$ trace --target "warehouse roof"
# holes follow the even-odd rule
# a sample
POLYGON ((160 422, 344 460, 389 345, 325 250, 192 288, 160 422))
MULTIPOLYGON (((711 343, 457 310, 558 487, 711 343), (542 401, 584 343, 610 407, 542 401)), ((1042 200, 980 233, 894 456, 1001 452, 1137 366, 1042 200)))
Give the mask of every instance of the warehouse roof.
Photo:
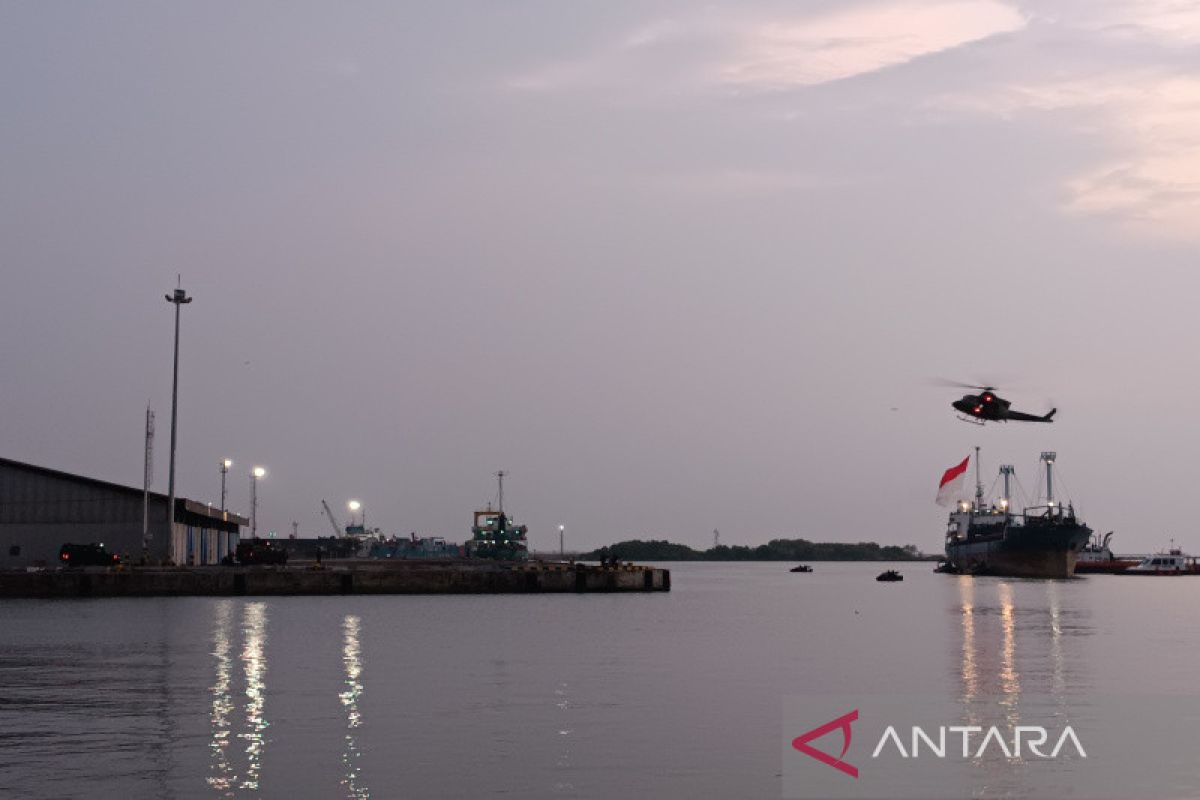
MULTIPOLYGON (((131 493, 141 496, 144 489, 124 485, 36 465, 0 457, 0 466, 7 466, 51 477, 124 493, 131 493)), ((210 505, 180 497, 176 497, 177 521, 179 512, 221 520, 241 526, 248 525, 248 519, 232 512, 214 508, 210 505)), ((157 500, 166 501, 166 495, 152 490, 149 495, 157 500)))

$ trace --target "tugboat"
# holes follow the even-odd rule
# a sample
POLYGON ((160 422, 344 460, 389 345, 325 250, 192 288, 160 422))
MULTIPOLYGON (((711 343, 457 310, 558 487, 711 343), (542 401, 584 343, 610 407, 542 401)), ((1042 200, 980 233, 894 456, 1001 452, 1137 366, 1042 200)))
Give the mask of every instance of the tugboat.
POLYGON ((1101 538, 1098 532, 1079 553, 1075 569, 1076 574, 1114 574, 1138 565, 1141 559, 1136 557, 1116 557, 1108 545, 1114 533, 1110 531, 1101 538))
POLYGON ((813 570, 811 566, 805 565, 799 565, 788 571, 794 573, 811 573, 813 570))
POLYGON ((903 577, 902 574, 895 570, 888 570, 877 576, 876 580, 880 582, 892 582, 903 581, 903 577))
POLYGON ((503 506, 503 478, 506 474, 502 470, 495 474, 498 479, 498 509, 493 511, 490 505, 484 510, 475 512, 472 528, 472 539, 465 544, 467 557, 523 561, 528 560, 527 527, 523 525, 513 525, 511 519, 505 514, 503 506))
POLYGON ((1053 492, 1053 466, 1056 460, 1055 452, 1042 452, 1041 459, 1046 469, 1046 504, 1024 509, 1023 513, 1013 513, 1010 508, 1010 479, 1016 472, 1011 465, 1000 466, 1005 491, 997 504, 985 507, 982 483, 979 477, 979 448, 976 446, 976 489, 974 502, 962 501, 949 517, 945 548, 948 571, 967 574, 1044 578, 1071 578, 1074 573, 1078 556, 1093 531, 1078 520, 1071 504, 1064 505, 1055 499, 1053 492))

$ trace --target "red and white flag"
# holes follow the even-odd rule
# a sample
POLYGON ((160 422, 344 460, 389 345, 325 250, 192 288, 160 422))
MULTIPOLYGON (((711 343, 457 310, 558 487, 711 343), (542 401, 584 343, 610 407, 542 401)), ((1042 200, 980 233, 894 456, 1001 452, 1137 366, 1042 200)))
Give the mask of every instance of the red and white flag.
POLYGON ((960 499, 965 481, 966 473, 970 457, 968 456, 959 464, 945 471, 940 481, 936 499, 937 505, 946 506, 954 504, 960 499))

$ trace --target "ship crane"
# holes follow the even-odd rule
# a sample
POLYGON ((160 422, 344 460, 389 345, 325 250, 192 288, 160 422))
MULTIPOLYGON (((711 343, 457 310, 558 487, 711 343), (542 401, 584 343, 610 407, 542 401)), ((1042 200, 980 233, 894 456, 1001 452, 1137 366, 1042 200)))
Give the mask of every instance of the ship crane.
POLYGON ((321 502, 325 514, 329 520, 333 528, 335 538, 339 538, 343 535, 341 531, 341 527, 335 517, 332 511, 326 501, 323 498, 321 502))

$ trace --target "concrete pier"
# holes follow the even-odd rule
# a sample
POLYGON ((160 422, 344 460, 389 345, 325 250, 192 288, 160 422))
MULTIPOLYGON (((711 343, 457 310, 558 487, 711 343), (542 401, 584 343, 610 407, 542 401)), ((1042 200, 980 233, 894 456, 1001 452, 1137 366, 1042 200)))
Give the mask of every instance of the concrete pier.
POLYGON ((659 592, 671 590, 669 570, 633 565, 607 566, 557 563, 340 561, 321 565, 172 567, 77 568, 35 571, 0 571, 0 598, 290 595, 569 593, 610 592, 659 592))

